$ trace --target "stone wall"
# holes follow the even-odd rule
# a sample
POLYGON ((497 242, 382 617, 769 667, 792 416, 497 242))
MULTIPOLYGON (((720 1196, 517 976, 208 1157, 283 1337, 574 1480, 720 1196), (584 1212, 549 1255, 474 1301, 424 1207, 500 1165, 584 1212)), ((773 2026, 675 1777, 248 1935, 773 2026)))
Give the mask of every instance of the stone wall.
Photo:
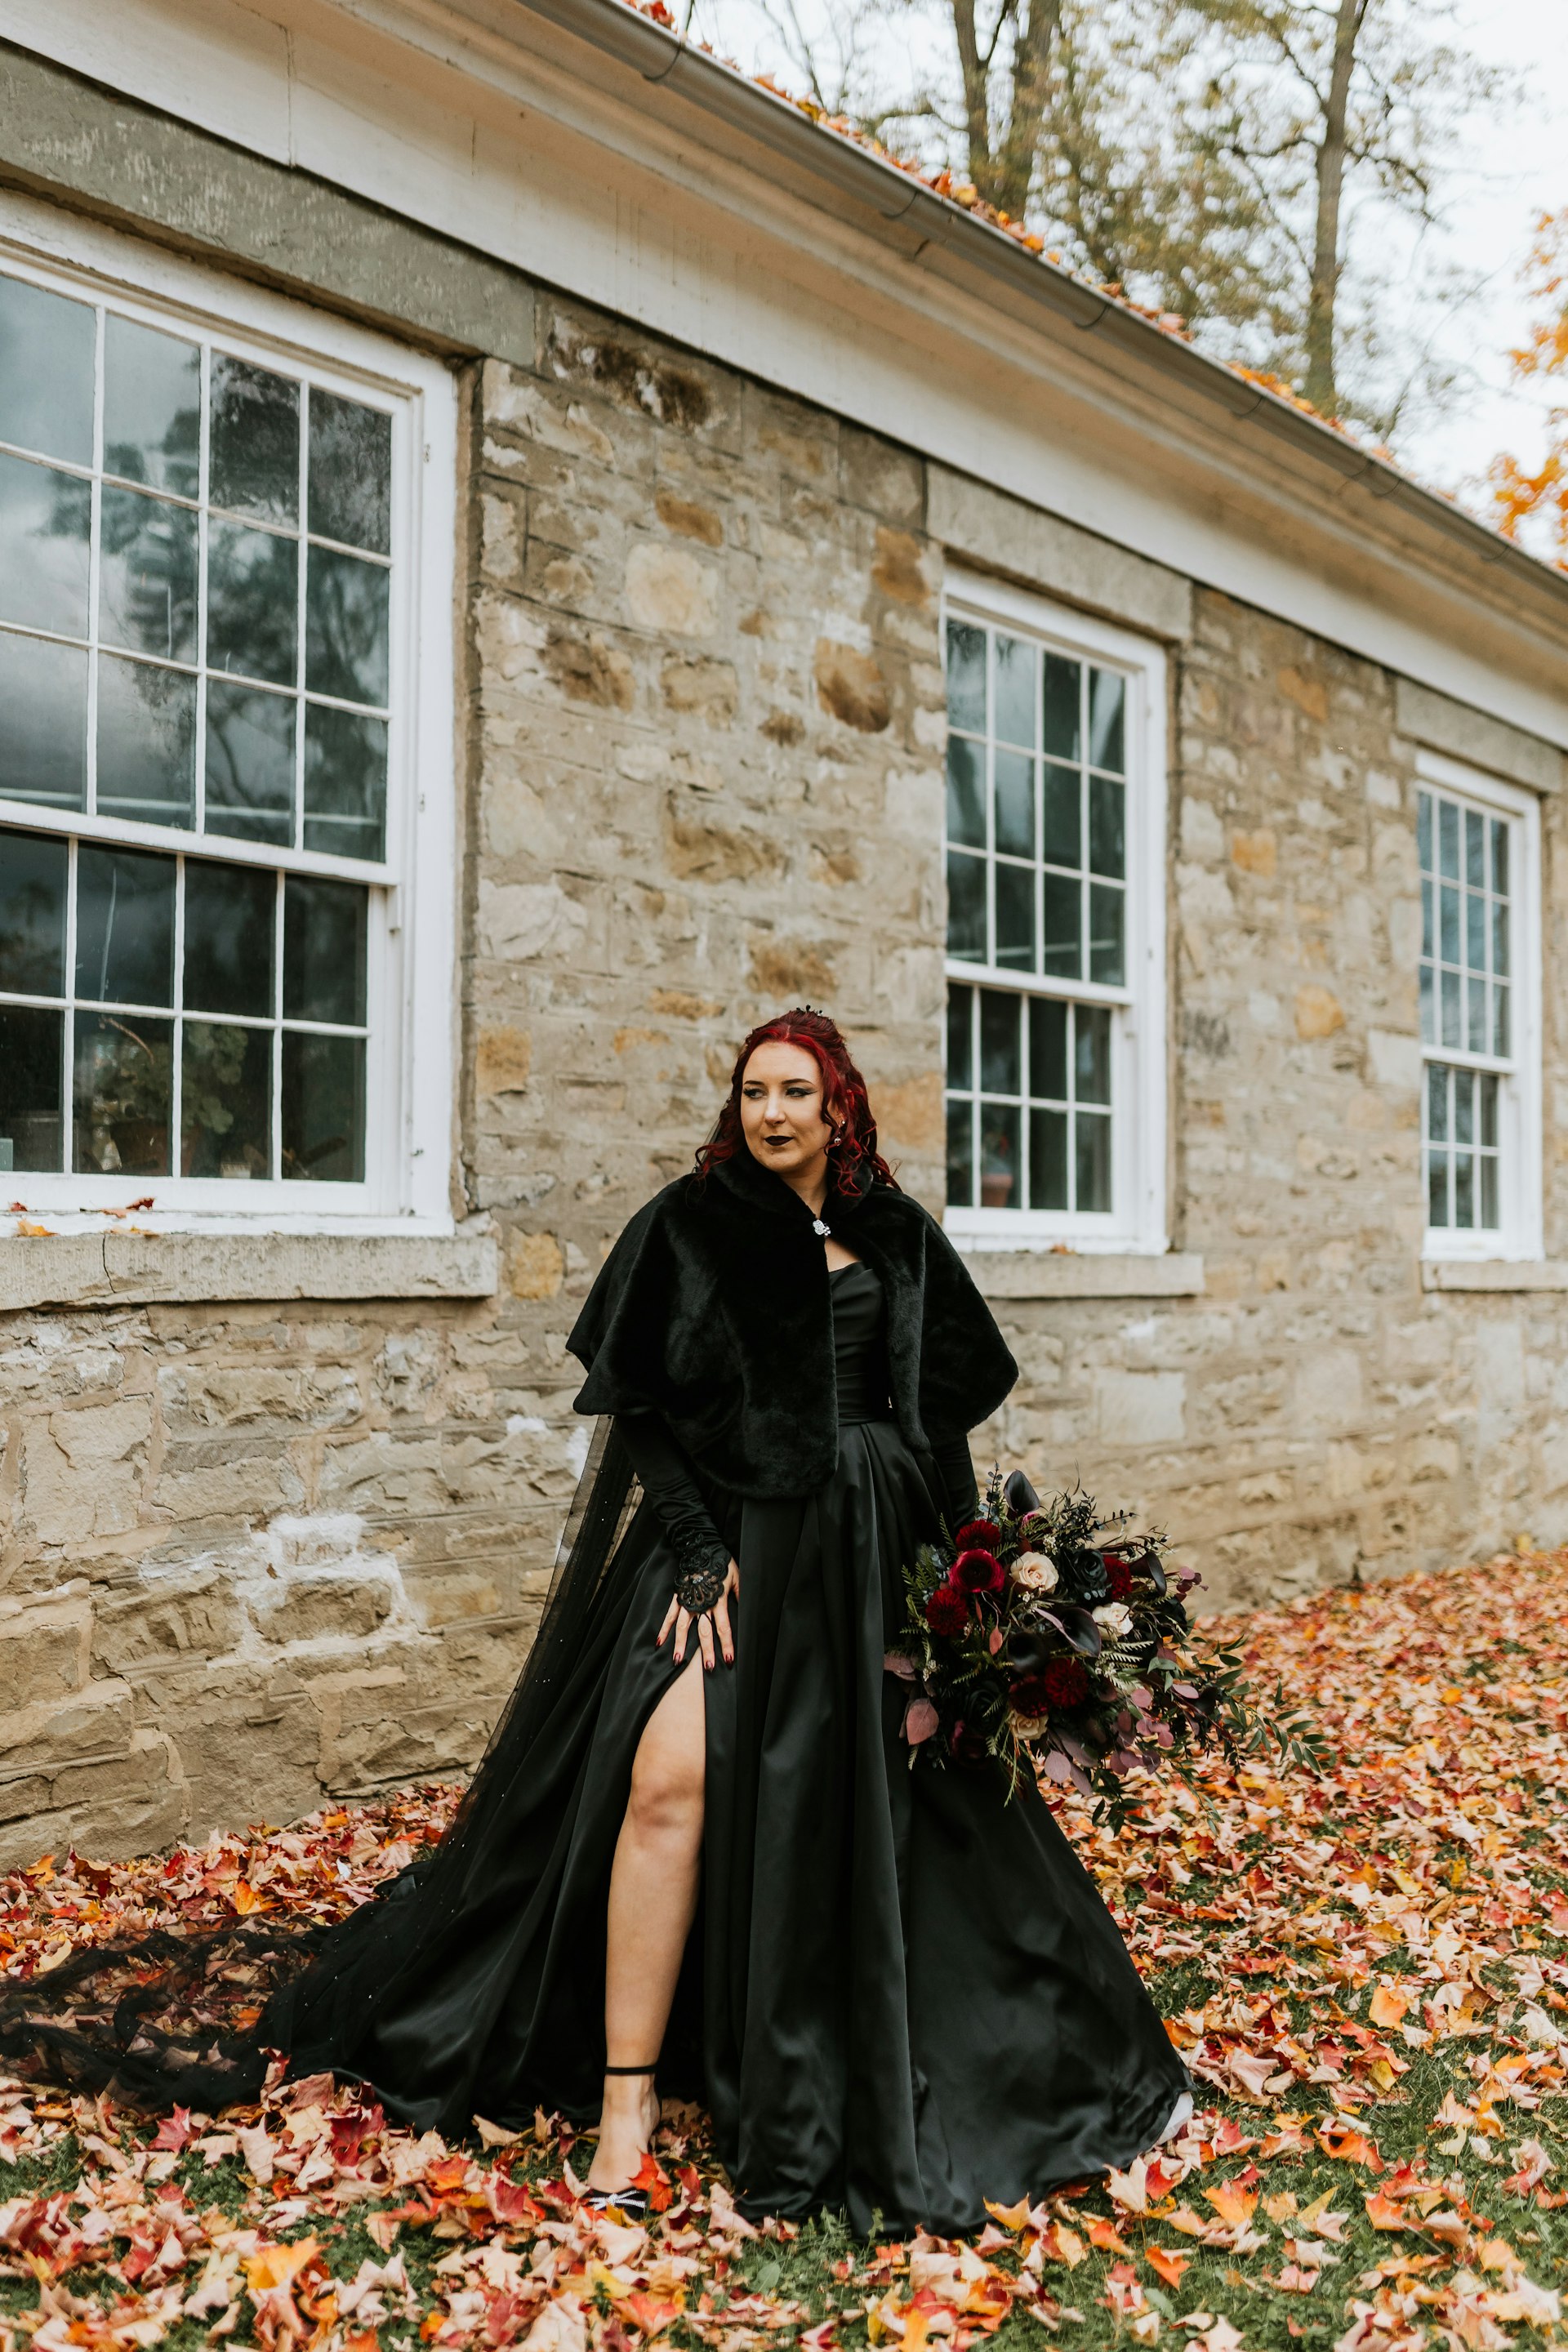
MULTIPOLYGON (((472 1761, 526 1645, 584 1445, 564 1339, 595 1266, 633 1207, 690 1160, 747 1026, 783 1002, 817 1001, 851 1032, 903 1181, 936 1206, 942 1184, 940 575, 946 546, 1173 639, 1173 1240, 1205 1264, 1200 1297, 998 1301, 1024 1378, 975 1449, 1142 1506, 1179 1533, 1222 1599, 1277 1598, 1330 1578, 1453 1559, 1523 1534, 1568 1535, 1568 1445, 1557 1433, 1568 1310, 1563 1298, 1431 1295, 1420 1286, 1413 743, 1384 672, 990 494, 978 518, 961 482, 828 415, 539 293, 533 362, 492 360, 472 376, 461 1133, 468 1216, 501 1245, 498 1296, 411 1302, 76 1306, 0 1318, 0 1866, 64 1844, 121 1853, 472 1761)), ((1548 1251, 1568 1253, 1568 1166, 1558 1093, 1548 1084, 1548 1251)), ((1546 802, 1548 964, 1568 970, 1559 803, 1546 802)), ((1561 981, 1547 992, 1548 1073, 1563 1069, 1561 981)))
POLYGON ((888 1138, 915 1188, 941 1201, 941 680, 937 571, 921 535, 923 474, 911 458, 817 412, 542 299, 534 367, 492 361, 474 381, 462 1135, 468 1211, 500 1240, 501 1295, 487 1301, 89 1307, 0 1316, 0 1868, 52 1846, 133 1852, 222 1822, 296 1817, 323 1798, 470 1764, 525 1649, 586 1437, 569 1412, 577 1374, 563 1343, 595 1267, 631 1209, 689 1160, 712 1114, 739 1034, 783 1000, 829 1003, 856 1033, 888 1138))

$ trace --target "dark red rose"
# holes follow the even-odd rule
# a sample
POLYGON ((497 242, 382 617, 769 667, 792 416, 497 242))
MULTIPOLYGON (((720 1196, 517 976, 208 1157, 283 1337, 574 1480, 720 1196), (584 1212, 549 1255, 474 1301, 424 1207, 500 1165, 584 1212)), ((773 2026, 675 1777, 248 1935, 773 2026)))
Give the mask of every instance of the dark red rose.
POLYGON ((989 1752, 985 1740, 978 1730, 961 1721, 954 1727, 950 1738, 950 1751, 956 1762, 971 1766, 984 1763, 989 1752))
POLYGON ((1082 1662, 1074 1656, 1053 1659, 1045 1667, 1039 1678, 1045 1688, 1047 1705, 1068 1709, 1080 1705, 1089 1697, 1090 1686, 1089 1675, 1082 1662))
POLYGON ((932 1632, 941 1637, 952 1638, 960 1634, 971 1619, 971 1606, 964 1592, 951 1582, 938 1586, 925 1605, 925 1619, 932 1632))
POLYGON ((1102 1558, 1110 1590, 1110 1599, 1113 1601, 1125 1601, 1131 1598, 1135 1590, 1136 1580, 1131 1565, 1120 1554, 1107 1552, 1102 1558))
POLYGON ((956 1549, 961 1553, 967 1549, 977 1548, 994 1551, 1000 1541, 1000 1529, 994 1523, 984 1519, 979 1519, 968 1524, 959 1530, 955 1540, 956 1549))
POLYGON ((971 1548, 960 1551, 950 1575, 950 1581, 965 1592, 978 1593, 997 1591, 1005 1582, 1001 1562, 989 1551, 977 1548, 971 1548))
POLYGON ((1050 1695, 1047 1679, 1048 1669, 1045 1672, 1024 1675, 1011 1684, 1009 1693, 1011 1705, 1016 1713, 1026 1717, 1037 1718, 1049 1713, 1050 1695))

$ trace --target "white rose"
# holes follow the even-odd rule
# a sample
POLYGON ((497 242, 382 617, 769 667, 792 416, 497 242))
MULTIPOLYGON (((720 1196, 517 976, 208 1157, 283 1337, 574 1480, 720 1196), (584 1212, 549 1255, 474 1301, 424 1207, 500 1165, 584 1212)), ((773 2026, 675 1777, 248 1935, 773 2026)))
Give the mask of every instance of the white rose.
POLYGON ((1047 1716, 1026 1716, 1013 1710, 1009 1717, 1009 1729, 1015 1738, 1026 1744, 1032 1743, 1047 1736, 1051 1728, 1047 1716))
POLYGON ((1094 1609, 1091 1613, 1096 1623, 1113 1639, 1118 1639, 1131 1629, 1132 1621, 1130 1608, 1123 1602, 1108 1602, 1094 1609))
POLYGON ((1058 1569, 1048 1556, 1037 1551, 1027 1551, 1021 1554, 1012 1565, 1010 1572, 1015 1581, 1029 1591, 1044 1594, 1055 1590, 1058 1581, 1058 1569))

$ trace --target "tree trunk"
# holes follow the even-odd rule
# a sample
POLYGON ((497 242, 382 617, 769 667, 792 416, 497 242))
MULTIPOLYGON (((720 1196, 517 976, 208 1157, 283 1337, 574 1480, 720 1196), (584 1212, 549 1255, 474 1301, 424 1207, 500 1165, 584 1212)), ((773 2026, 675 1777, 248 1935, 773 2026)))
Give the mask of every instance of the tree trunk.
POLYGON ((990 70, 996 43, 983 56, 976 29, 974 0, 951 0, 963 89, 969 175, 982 199, 1016 218, 1023 218, 1027 205, 1049 93, 1049 73, 1053 44, 1059 33, 1062 0, 1024 0, 1016 18, 1006 127, 994 146, 992 134, 990 70))
POLYGON ((1335 356, 1336 306, 1341 264, 1341 232, 1349 100, 1357 43, 1371 0, 1340 0, 1328 91, 1323 103, 1323 131, 1317 156, 1317 204, 1313 262, 1306 324, 1306 368, 1303 388, 1307 400, 1331 419, 1338 415, 1335 356))
POLYGON ((990 132, 988 60, 981 57, 975 22, 975 0, 951 0, 963 92, 969 174, 982 198, 992 203, 993 170, 990 132))

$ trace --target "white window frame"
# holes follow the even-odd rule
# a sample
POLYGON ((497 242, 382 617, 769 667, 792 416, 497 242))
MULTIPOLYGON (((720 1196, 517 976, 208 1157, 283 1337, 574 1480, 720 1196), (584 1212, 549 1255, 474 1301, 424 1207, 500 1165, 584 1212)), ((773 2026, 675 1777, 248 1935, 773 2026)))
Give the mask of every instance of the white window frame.
MULTIPOLYGON (((389 658, 393 687, 384 862, 288 849, 174 827, 0 800, 0 829, 40 833, 279 870, 337 877, 369 885, 364 1181, 253 1181, 14 1171, 0 1182, 56 1230, 101 1229, 102 1211, 151 1192, 155 1206, 136 1220, 150 1230, 451 1233, 455 1147, 456 740, 455 694, 458 410, 456 379, 439 361, 353 323, 17 195, 0 194, 0 270, 68 297, 106 305, 145 325, 217 339, 226 350, 393 411, 392 572, 389 658)), ((62 1122, 70 1155, 72 1071, 63 1071, 62 1122)))
MULTIPOLYGON (((1541 808, 1535 795, 1447 756, 1423 750, 1416 756, 1416 789, 1426 785, 1513 820, 1510 851, 1511 1004, 1512 1067, 1500 1076, 1499 1109, 1500 1227, 1496 1231, 1424 1226, 1423 1258, 1442 1263, 1530 1262, 1543 1256, 1541 865, 1541 808)), ((1496 1070, 1496 1059, 1422 1041, 1422 1118, 1418 1134, 1424 1137, 1426 1074, 1429 1064, 1496 1070)), ((1419 1174, 1425 1222, 1428 1199, 1423 1143, 1419 1174)))
POLYGON ((1007 583, 950 569, 943 595, 943 659, 948 619, 997 625, 1034 639, 1048 651, 1117 670, 1126 678, 1127 782, 1126 986, 1074 982, 946 957, 946 982, 1111 1007, 1112 1208, 1109 1213, 948 1207, 943 1223, 961 1247, 975 1251, 1068 1248, 1077 1252, 1163 1255, 1167 1250, 1167 1065, 1166 1002, 1167 666, 1163 650, 1152 641, 1007 583))

